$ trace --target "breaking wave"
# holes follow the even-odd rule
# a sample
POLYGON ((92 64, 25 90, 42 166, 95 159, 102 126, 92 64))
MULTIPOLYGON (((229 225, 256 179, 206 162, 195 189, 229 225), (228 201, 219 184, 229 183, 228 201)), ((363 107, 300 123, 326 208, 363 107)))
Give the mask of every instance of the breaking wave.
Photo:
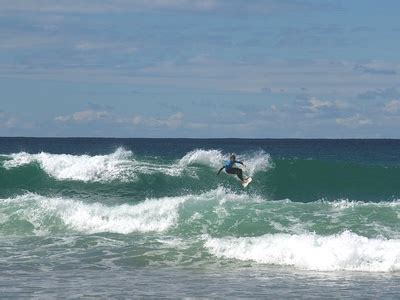
POLYGON ((315 234, 307 233, 298 235, 280 234, 268 234, 258 237, 248 237, 210 238, 206 241, 205 246, 211 253, 219 257, 244 261, 253 261, 257 263, 284 266, 290 266, 302 269, 322 271, 336 271, 340 270, 351 271, 386 272, 400 271, 400 239, 369 238, 358 235, 348 231, 342 233, 328 236, 320 236, 315 234))

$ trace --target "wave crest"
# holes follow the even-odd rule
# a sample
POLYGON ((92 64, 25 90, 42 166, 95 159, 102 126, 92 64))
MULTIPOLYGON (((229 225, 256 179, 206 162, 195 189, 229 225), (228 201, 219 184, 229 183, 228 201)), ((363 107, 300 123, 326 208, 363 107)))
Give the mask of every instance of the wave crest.
POLYGON ((107 155, 98 155, 94 156, 84 155, 58 154, 53 154, 42 152, 38 154, 31 154, 22 152, 10 155, 10 160, 4 162, 4 168, 9 169, 37 162, 43 170, 51 176, 59 180, 98 181, 110 181, 118 179, 125 180, 133 176, 132 168, 134 161, 132 157, 133 153, 129 151, 119 148, 114 153, 107 155))
POLYGON ((167 230, 177 224, 178 217, 179 205, 185 201, 185 197, 175 197, 155 199, 148 199, 135 205, 124 204, 111 207, 100 203, 85 203, 78 200, 68 199, 61 197, 47 197, 30 193, 15 198, 3 199, 2 203, 8 207, 13 207, 14 215, 11 219, 17 218, 23 221, 27 221, 33 225, 35 233, 45 232, 57 225, 61 221, 67 228, 81 232, 88 233, 110 232, 124 234, 135 232, 161 232, 167 230))
MULTIPOLYGON (((49 175, 59 180, 74 180, 86 182, 109 182, 117 180, 124 182, 132 181, 136 180, 139 174, 151 174, 160 173, 170 176, 177 176, 188 175, 197 179, 196 169, 193 165, 198 164, 211 167, 216 169, 222 166, 224 161, 225 156, 218 150, 205 150, 199 149, 189 152, 177 161, 163 162, 156 158, 152 160, 147 159, 143 160, 136 159, 131 151, 119 147, 114 153, 103 155, 96 155, 92 156, 88 155, 54 154, 43 152, 36 154, 32 154, 24 152, 17 153, 5 156, 6 160, 3 163, 3 167, 8 170, 30 164, 36 163, 49 175)), ((259 170, 266 170, 270 165, 270 156, 263 152, 255 155, 243 156, 247 167, 248 175, 252 175, 259 170)))

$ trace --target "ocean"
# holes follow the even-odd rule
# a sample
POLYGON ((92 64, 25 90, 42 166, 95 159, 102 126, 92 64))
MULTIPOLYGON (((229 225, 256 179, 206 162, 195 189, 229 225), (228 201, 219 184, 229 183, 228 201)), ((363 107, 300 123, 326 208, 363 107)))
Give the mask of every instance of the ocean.
POLYGON ((0 298, 130 298, 134 297, 299 298, 399 298, 400 282, 400 140, 262 139, 124 139, 102 138, 4 138, 0 142, 0 298), (244 173, 254 179, 245 190, 236 176, 217 172, 231 153, 245 163, 244 173))

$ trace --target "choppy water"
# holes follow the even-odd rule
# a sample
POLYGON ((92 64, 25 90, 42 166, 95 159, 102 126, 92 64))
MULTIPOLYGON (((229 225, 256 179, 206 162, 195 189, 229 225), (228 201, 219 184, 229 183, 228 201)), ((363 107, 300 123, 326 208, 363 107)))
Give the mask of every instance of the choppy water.
POLYGON ((7 297, 15 297, 150 296, 228 296, 345 297, 395 297, 400 279, 400 140, 228 140, 100 139, 44 139, 0 138, 0 292, 7 297), (253 177, 253 183, 244 190, 235 176, 215 173, 232 151, 246 164, 245 173, 253 177))

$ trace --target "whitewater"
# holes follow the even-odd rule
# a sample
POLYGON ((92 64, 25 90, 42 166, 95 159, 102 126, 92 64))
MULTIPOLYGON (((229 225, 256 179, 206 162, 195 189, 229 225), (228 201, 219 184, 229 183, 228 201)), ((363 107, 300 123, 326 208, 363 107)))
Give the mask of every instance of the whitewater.
MULTIPOLYGON (((92 296, 116 296, 114 288, 126 289, 123 278, 142 282, 134 289, 140 296, 163 296, 202 295, 203 286, 218 281, 212 296, 229 296, 229 290, 241 283, 237 296, 248 296, 245 291, 252 288, 256 294, 276 276, 284 278, 276 291, 268 290, 271 295, 286 288, 289 297, 292 290, 313 286, 321 296, 325 293, 319 288, 328 277, 339 285, 342 280, 366 280, 377 293, 382 283, 382 275, 386 278, 386 295, 390 296, 400 273, 400 188, 398 184, 400 169, 394 157, 400 149, 398 141, 369 141, 368 147, 363 147, 367 141, 342 141, 288 140, 130 140, 84 139, 72 142, 68 139, 3 140, 0 153, 0 233, 2 237, 0 263, 2 267, 1 283, 7 282, 11 273, 23 275, 18 281, 22 285, 37 280, 42 287, 48 285, 49 275, 68 282, 68 288, 75 289, 77 295, 84 295, 85 283, 92 296), (233 151, 245 164, 244 173, 253 177, 253 183, 245 190, 235 176, 216 173, 233 151), (158 290, 147 290, 163 278, 171 283, 178 280, 193 288, 193 292, 171 293, 169 283, 158 290), (107 275, 100 275, 99 269, 115 275, 102 295, 90 287, 92 278, 97 278, 97 288, 107 283, 107 275), (84 285, 73 287, 72 270, 84 285), (374 147, 382 152, 375 154, 374 147), (347 151, 346 159, 340 156, 347 151)), ((38 287, 36 295, 47 296, 65 295, 53 291, 41 294, 38 287)), ((359 297, 368 295, 360 285, 359 297)))

